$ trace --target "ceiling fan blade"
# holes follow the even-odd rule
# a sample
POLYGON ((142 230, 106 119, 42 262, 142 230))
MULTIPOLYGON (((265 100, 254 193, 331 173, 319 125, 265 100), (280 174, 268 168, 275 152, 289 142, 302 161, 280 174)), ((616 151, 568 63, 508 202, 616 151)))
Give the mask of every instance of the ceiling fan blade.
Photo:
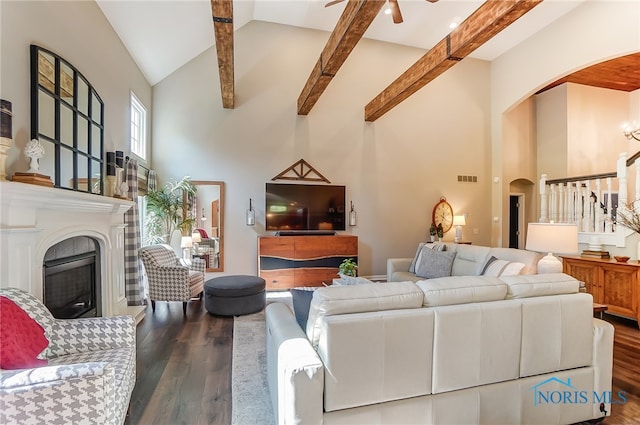
POLYGON ((334 0, 329 2, 323 7, 328 7, 339 3, 345 0, 334 0))
POLYGON ((394 24, 398 24, 403 22, 403 20, 397 0, 388 0, 391 11, 392 16, 394 24))

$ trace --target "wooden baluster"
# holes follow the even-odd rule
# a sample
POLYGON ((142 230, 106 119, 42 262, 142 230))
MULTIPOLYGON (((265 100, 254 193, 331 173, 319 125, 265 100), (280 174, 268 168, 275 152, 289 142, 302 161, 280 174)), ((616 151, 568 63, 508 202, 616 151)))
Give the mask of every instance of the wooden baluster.
POLYGON ((607 203, 606 207, 607 211, 607 216, 605 222, 605 233, 613 233, 613 226, 612 228, 613 223, 612 200, 612 178, 608 176, 607 180, 607 203))
POLYGON ((571 223, 575 223, 575 187, 574 183, 568 183, 568 222, 571 223))
POLYGON ((547 201, 546 186, 547 174, 542 174, 539 182, 540 204, 540 214, 539 222, 544 223, 549 221, 548 216, 548 206, 547 201))
POLYGON ((550 188, 549 217, 550 221, 555 222, 557 221, 557 193, 556 184, 549 184, 550 188))
POLYGON ((604 228, 603 210, 601 207, 602 200, 601 183, 601 179, 596 179, 596 199, 594 207, 595 209, 595 219, 594 221, 595 225, 594 232, 603 232, 604 228))
POLYGON ((565 201, 565 184, 561 182, 558 186, 558 222, 562 223, 566 222, 565 209, 564 211, 565 201))
POLYGON ((584 224, 583 231, 588 232, 592 232, 592 204, 593 206, 591 195, 591 191, 590 180, 586 180, 584 183, 585 188, 584 191, 584 206, 585 210, 584 217, 584 224))
POLYGON ((619 180, 618 197, 618 208, 622 207, 626 207, 628 203, 627 197, 628 197, 626 157, 626 153, 619 153, 619 157, 617 163, 617 176, 619 180))

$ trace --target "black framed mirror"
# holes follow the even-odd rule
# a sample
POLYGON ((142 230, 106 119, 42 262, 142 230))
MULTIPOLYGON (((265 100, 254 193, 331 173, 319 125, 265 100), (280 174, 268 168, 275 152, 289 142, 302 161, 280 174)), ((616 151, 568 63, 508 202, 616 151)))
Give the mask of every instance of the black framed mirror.
POLYGON ((40 161, 40 172, 51 177, 56 187, 97 194, 104 194, 104 104, 99 95, 84 76, 67 61, 54 53, 36 45, 30 45, 31 73, 31 139, 38 139, 46 151, 40 161))

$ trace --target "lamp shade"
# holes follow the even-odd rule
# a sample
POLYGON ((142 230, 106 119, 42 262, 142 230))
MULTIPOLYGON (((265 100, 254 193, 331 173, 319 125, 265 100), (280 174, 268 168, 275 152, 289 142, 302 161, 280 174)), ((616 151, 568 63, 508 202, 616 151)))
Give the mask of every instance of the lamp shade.
POLYGON ((528 228, 526 242, 526 249, 531 251, 558 254, 575 254, 579 252, 578 243, 578 232, 577 225, 573 224, 557 223, 529 223, 528 228))
POLYGON ((466 225, 466 219, 464 215, 455 215, 453 219, 453 221, 452 225, 455 226, 462 226, 466 225))
POLYGON ((195 232, 193 232, 191 238, 192 238, 192 242, 197 243, 201 243, 202 241, 201 234, 197 231, 195 232))
POLYGON ((192 237, 190 236, 183 236, 181 240, 181 248, 191 248, 192 246, 192 237))

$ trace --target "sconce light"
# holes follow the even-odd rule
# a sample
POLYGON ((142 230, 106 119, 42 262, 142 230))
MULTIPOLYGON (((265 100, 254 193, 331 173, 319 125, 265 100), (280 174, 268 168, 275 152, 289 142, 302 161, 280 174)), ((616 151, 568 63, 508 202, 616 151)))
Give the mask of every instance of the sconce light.
POLYGON ((627 123, 623 125, 623 133, 628 140, 632 140, 633 139, 637 141, 640 141, 640 125, 637 121, 633 121, 633 123, 627 123))
POLYGON ((356 226, 357 222, 357 217, 355 209, 352 201, 350 201, 350 206, 349 221, 349 225, 352 226, 356 226))
POLYGON ((202 210, 201 221, 204 222, 208 219, 207 218, 205 214, 205 210, 203 207, 202 210))
POLYGON ((466 219, 465 215, 455 215, 453 219, 453 226, 455 226, 455 235, 454 242, 458 243, 462 241, 462 226, 466 225, 466 219))
POLYGON ((249 208, 246 212, 246 225, 249 226, 254 226, 255 224, 255 210, 253 210, 252 205, 252 200, 250 197, 249 204, 249 208))

